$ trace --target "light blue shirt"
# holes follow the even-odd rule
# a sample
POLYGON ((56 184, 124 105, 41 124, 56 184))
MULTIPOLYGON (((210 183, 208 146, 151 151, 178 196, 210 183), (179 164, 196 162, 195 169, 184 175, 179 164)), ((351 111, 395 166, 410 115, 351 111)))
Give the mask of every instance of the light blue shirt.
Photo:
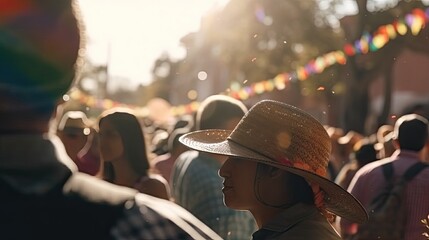
POLYGON ((250 239, 253 232, 257 230, 256 224, 251 214, 246 211, 239 211, 231 209, 225 206, 223 202, 222 183, 222 178, 217 174, 221 166, 219 161, 196 151, 188 151, 180 155, 175 162, 172 172, 172 193, 177 203, 192 213, 204 223, 217 233, 224 239, 250 239))

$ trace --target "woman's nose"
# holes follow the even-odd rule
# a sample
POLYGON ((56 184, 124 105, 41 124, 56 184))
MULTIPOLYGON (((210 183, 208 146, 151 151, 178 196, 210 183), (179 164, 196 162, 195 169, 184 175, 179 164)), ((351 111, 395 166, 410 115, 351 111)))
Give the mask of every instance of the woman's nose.
POLYGON ((228 177, 228 172, 230 171, 228 171, 230 167, 230 161, 228 158, 222 165, 218 172, 218 175, 223 178, 228 177))

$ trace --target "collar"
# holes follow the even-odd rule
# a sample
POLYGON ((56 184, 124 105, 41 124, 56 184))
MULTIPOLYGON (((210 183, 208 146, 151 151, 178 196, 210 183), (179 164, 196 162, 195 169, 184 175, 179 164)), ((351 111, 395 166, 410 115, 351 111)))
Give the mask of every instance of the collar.
POLYGON ((278 215, 273 219, 266 224, 262 226, 262 230, 263 229, 275 232, 284 232, 296 224, 306 219, 315 214, 320 214, 319 210, 315 206, 301 203, 298 203, 284 210, 278 215))
POLYGON ((59 138, 52 134, 11 134, 9 135, 0 135, 0 178, 19 191, 26 193, 38 193, 47 191, 63 180, 71 172, 77 171, 77 167, 67 155, 64 146, 59 138))
POLYGON ((420 157, 421 159, 419 152, 412 151, 408 150, 401 150, 398 149, 392 154, 391 158, 394 159, 415 159, 416 161, 420 161, 420 157))

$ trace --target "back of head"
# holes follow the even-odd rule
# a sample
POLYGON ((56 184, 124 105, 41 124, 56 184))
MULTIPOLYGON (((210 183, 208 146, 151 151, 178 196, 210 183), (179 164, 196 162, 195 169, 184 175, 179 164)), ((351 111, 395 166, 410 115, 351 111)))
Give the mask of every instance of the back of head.
POLYGON ((196 117, 196 130, 215 129, 225 129, 227 122, 235 118, 241 119, 247 111, 247 107, 240 101, 228 96, 220 95, 214 95, 205 99, 201 104, 197 112, 196 117))
POLYGON ((78 58, 81 43, 79 25, 75 15, 75 4, 70 0, 61 1, 53 0, 32 0, 28 1, 18 0, 0 1, 0 113, 37 117, 41 116, 50 116, 58 99, 68 91, 75 77, 75 64, 78 58))
POLYGON ((395 124, 394 129, 394 138, 398 141, 400 150, 420 151, 425 145, 428 138, 428 120, 421 116, 416 114, 408 114, 399 118, 395 124))
POLYGON ((99 122, 99 127, 103 121, 108 121, 114 128, 120 136, 123 144, 124 154, 127 159, 130 163, 133 168, 137 173, 144 176, 149 168, 149 163, 147 154, 145 141, 142 128, 136 116, 132 112, 131 110, 119 109, 113 109, 102 113, 99 122))
POLYGON ((356 143, 353 148, 354 152, 354 157, 361 167, 362 166, 373 161, 377 160, 377 151, 375 145, 375 143, 366 138, 364 138, 356 143))

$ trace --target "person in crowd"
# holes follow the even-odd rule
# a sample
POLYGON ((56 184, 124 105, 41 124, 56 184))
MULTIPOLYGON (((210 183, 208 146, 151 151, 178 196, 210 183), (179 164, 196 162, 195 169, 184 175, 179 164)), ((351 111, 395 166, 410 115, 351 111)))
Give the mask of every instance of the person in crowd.
MULTIPOLYGON (((225 158, 210 154, 187 151, 179 156, 173 167, 172 174, 172 187, 173 197, 177 203, 192 213, 216 232, 224 239, 248 239, 251 234, 256 228, 255 222, 250 214, 246 212, 233 210, 226 207, 223 203, 223 199, 221 191, 222 185, 222 178, 217 174, 225 159, 225 158)), ((196 129, 200 130, 216 128, 232 130, 247 111, 246 106, 241 102, 228 96, 218 95, 214 95, 205 99, 201 104, 196 113, 196 129)))
POLYGON ((388 124, 386 124, 381 126, 377 129, 376 136, 377 141, 382 147, 379 153, 379 157, 380 159, 388 157, 390 157, 394 152, 396 150, 393 143, 393 126, 388 124))
MULTIPOLYGON (((354 177, 348 189, 367 209, 371 202, 383 189, 386 184, 382 169, 382 166, 389 163, 393 163, 394 175, 394 179, 402 176, 407 169, 414 164, 423 161, 428 147, 428 121, 423 117, 416 114, 408 114, 399 118, 396 122, 394 128, 394 144, 397 149, 392 156, 366 165, 359 170, 354 177)), ((420 220, 425 218, 429 210, 429 195, 426 190, 429 189, 429 167, 422 171, 408 183, 405 192, 403 202, 405 205, 406 219, 405 234, 403 239, 421 239, 425 229, 420 220)), ((339 219, 339 222, 342 234, 345 237, 352 235, 359 231, 358 224, 352 221, 344 219, 339 219)))
POLYGON ((343 166, 341 170, 337 176, 335 180, 336 183, 345 189, 347 189, 353 177, 359 169, 365 165, 378 159, 378 153, 376 149, 375 142, 373 142, 368 138, 363 138, 357 142, 353 148, 352 160, 348 163, 343 166))
POLYGON ((328 165, 328 178, 332 180, 334 180, 344 164, 344 156, 342 156, 341 148, 342 146, 338 143, 338 139, 343 136, 344 136, 344 131, 340 128, 326 125, 324 126, 330 138, 331 142, 331 152, 330 159, 328 165))
POLYGON ((330 223, 334 213, 354 221, 363 222, 367 220, 367 214, 362 205, 351 195, 345 190, 327 178, 327 167, 331 150, 330 138, 322 125, 310 115, 299 109, 290 105, 270 100, 263 100, 253 106, 233 130, 212 129, 188 133, 181 137, 180 141, 185 145, 198 151, 226 156, 227 160, 218 172, 223 179, 223 191, 225 205, 233 209, 250 211, 256 221, 259 228, 252 236, 254 240, 265 239, 316 239, 323 240, 342 239, 330 223))
POLYGON ((350 161, 350 156, 353 152, 353 148, 356 143, 360 140, 364 138, 364 136, 356 131, 350 130, 344 136, 340 137, 337 141, 340 146, 340 150, 342 158, 342 165, 340 166, 343 166, 350 161))
POLYGON ((0 2, 0 191, 1 198, 0 211, 0 239, 221 239, 218 235, 187 211, 174 203, 139 193, 133 189, 114 185, 77 171, 76 167, 68 156, 60 139, 54 134, 50 134, 50 125, 55 113, 56 105, 65 93, 71 88, 82 63, 81 45, 84 44, 77 3, 69 0, 8 0, 0 2))
POLYGON ((92 175, 96 175, 99 170, 100 162, 99 158, 95 155, 89 158, 87 154, 83 159, 83 151, 87 150, 83 148, 87 148, 93 144, 94 135, 96 134, 89 121, 85 113, 81 111, 66 111, 63 115, 58 125, 57 130, 57 134, 63 143, 65 147, 66 151, 69 156, 77 166, 79 171, 92 175))
POLYGON ((99 142, 100 154, 104 163, 103 178, 108 181, 123 186, 132 187, 144 193, 157 197, 165 199, 170 199, 170 193, 167 181, 161 176, 157 174, 151 174, 151 168, 147 152, 147 148, 144 135, 143 130, 135 114, 129 109, 120 109, 114 108, 107 111, 101 114, 99 122, 99 142))
POLYGON ((77 156, 79 164, 78 164, 77 164, 79 171, 95 176, 99 176, 101 173, 101 163, 99 151, 99 147, 98 134, 97 130, 93 127, 91 127, 90 134, 88 135, 88 139, 84 147, 78 152, 77 156), (79 168, 79 165, 83 165, 79 168))
POLYGON ((88 136, 90 133, 90 124, 88 119, 85 113, 81 111, 66 111, 63 115, 58 125, 57 130, 57 134, 63 143, 65 147, 67 153, 74 162, 77 162, 77 156, 79 152, 84 147, 88 140, 88 136))
POLYGON ((175 160, 184 152, 189 150, 178 141, 179 137, 186 133, 188 133, 193 126, 193 121, 192 116, 188 116, 191 118, 187 120, 184 119, 178 120, 172 130, 167 139, 167 145, 168 153, 160 155, 156 157, 152 161, 155 169, 159 173, 170 183, 172 170, 175 160))

